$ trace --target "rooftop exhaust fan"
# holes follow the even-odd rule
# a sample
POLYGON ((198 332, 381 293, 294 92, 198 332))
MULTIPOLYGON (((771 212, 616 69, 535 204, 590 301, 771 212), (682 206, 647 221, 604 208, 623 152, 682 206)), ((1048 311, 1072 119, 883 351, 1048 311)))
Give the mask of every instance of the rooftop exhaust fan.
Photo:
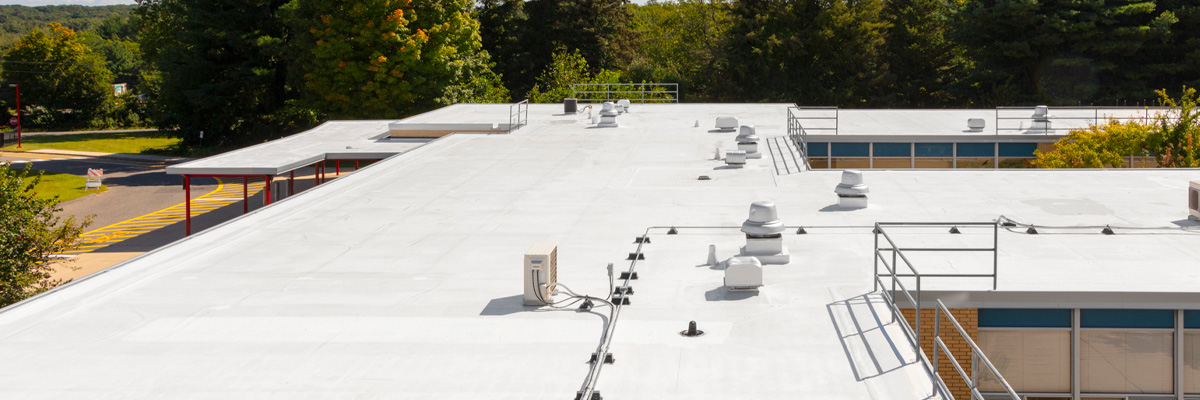
POLYGON ((868 204, 867 194, 869 190, 868 186, 864 183, 861 171, 853 170, 846 170, 842 172, 841 182, 835 187, 835 192, 839 198, 838 202, 838 206, 842 208, 866 208, 868 204))
POLYGON ((740 167, 746 165, 747 154, 745 151, 739 150, 728 150, 725 157, 725 161, 728 166, 740 167))
POLYGON ((1052 128, 1048 106, 1040 105, 1035 107, 1032 117, 1033 122, 1031 125, 1030 130, 1039 131, 1050 131, 1052 128))
POLYGON ((618 127, 617 116, 621 113, 616 109, 616 105, 612 102, 604 102, 601 110, 599 114, 600 116, 600 121, 597 126, 602 127, 618 127))
POLYGON ((742 125, 739 129, 739 134, 736 138, 738 149, 746 152, 746 157, 750 159, 758 159, 762 158, 762 154, 758 150, 758 144, 759 138, 756 134, 756 130, 754 126, 742 125))
POLYGON ((986 126, 986 121, 981 118, 969 118, 967 121, 968 130, 973 131, 982 131, 986 126))
POLYGON ((783 222, 779 220, 775 203, 767 201, 758 201, 751 204, 748 218, 742 225, 741 231, 746 234, 747 244, 742 248, 741 255, 754 257, 765 264, 786 264, 790 262, 790 255, 787 248, 783 246, 782 235, 785 229, 783 222))
POLYGON ((630 106, 631 104, 630 100, 624 99, 617 101, 617 106, 619 112, 624 113, 630 112, 630 106))

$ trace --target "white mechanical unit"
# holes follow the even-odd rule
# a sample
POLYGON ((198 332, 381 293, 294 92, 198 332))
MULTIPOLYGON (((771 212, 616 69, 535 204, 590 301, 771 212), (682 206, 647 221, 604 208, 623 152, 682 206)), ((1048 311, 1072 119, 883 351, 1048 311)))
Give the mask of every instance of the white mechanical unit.
POLYGON ((717 117, 716 120, 715 125, 718 130, 731 132, 737 129, 739 125, 739 121, 736 117, 728 116, 717 117))
POLYGON ((747 156, 745 151, 739 150, 727 150, 725 157, 725 161, 727 165, 732 166, 740 167, 745 165, 747 156))
POLYGON ((869 189, 864 182, 861 171, 853 170, 845 170, 842 174, 841 181, 834 190, 839 199, 838 204, 840 208, 853 209, 866 208, 868 204, 867 194, 869 193, 869 189))
POLYGON ((968 130, 973 131, 982 131, 986 126, 986 121, 981 118, 969 118, 967 122, 968 130))
POLYGON ((763 270, 762 265, 756 257, 738 256, 734 256, 725 261, 726 266, 725 271, 724 285, 731 290, 739 290, 756 289, 763 286, 763 270))
POLYGON ((762 158, 762 154, 759 152, 758 147, 759 138, 756 134, 756 130, 754 126, 742 125, 739 129, 739 134, 736 138, 738 149, 746 152, 746 157, 749 159, 758 159, 762 158))
POLYGON ((600 120, 597 126, 602 127, 618 127, 617 117, 620 113, 617 109, 616 105, 612 102, 604 102, 602 105, 601 111, 599 112, 600 120))
POLYGON ((1189 181, 1189 201, 1188 205, 1189 211, 1189 219, 1196 220, 1200 220, 1200 181, 1189 181))
POLYGON ((552 302, 551 296, 557 279, 557 245, 552 243, 535 243, 525 252, 523 269, 524 275, 523 279, 524 285, 524 305, 542 306, 552 302))
POLYGON ((630 112, 630 107, 631 103, 630 100, 624 99, 622 99, 617 101, 617 105, 619 110, 621 113, 625 113, 630 112))
POLYGON ((743 224, 741 230, 746 235, 747 243, 742 249, 741 256, 748 256, 756 258, 763 264, 786 264, 790 262, 790 255, 788 249, 783 245, 782 234, 785 228, 783 222, 779 220, 775 204, 768 201, 753 202, 750 208, 749 217, 743 224))
POLYGON ((1050 117, 1048 106, 1040 105, 1035 107, 1034 113, 1031 117, 1033 121, 1030 128, 1031 131, 1041 131, 1043 132, 1052 130, 1051 115, 1050 117))

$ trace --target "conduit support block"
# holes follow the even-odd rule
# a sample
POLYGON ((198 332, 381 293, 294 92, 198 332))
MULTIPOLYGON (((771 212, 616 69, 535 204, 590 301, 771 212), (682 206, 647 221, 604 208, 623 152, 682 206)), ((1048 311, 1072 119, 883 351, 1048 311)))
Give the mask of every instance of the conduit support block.
MULTIPOLYGON (((604 364, 614 364, 615 360, 611 353, 605 353, 603 359, 604 364)), ((590 358, 588 362, 591 363, 595 363, 598 359, 598 353, 593 353, 590 358)))
POLYGON ((617 286, 614 290, 614 295, 630 295, 634 294, 633 288, 630 286, 617 286))
POLYGON ((634 244, 650 244, 651 242, 650 238, 647 236, 642 236, 635 238, 634 244))
POLYGON ((638 280, 638 273, 636 272, 621 272, 620 277, 619 279, 628 280, 638 280))
POLYGON ((612 299, 612 303, 616 305, 628 305, 630 304, 630 300, 628 296, 624 295, 614 295, 612 299))
POLYGON ((629 254, 626 260, 645 260, 645 258, 644 253, 636 252, 632 252, 634 253, 629 253, 629 254))

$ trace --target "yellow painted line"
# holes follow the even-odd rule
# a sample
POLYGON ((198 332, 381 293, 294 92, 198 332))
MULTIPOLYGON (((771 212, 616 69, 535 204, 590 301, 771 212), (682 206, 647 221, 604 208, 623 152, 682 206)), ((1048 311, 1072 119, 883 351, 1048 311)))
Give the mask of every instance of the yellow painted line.
MULTIPOLYGON (((173 206, 137 217, 105 226, 88 232, 81 235, 82 245, 73 251, 65 252, 73 254, 84 253, 108 246, 185 220, 186 203, 180 203, 173 206)), ((218 182, 218 187, 212 191, 196 198, 191 201, 206 201, 200 206, 196 206, 194 202, 191 208, 193 216, 221 208, 242 201, 242 188, 234 182, 227 182, 221 178, 215 178, 218 182)), ((256 195, 262 188, 250 187, 247 192, 251 196, 256 195)), ((265 182, 260 178, 257 182, 265 182)))

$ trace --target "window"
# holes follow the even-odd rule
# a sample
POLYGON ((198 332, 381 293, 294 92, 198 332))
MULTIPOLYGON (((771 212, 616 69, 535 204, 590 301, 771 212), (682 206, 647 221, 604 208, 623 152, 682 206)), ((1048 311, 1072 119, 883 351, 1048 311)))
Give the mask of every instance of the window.
POLYGON ((903 157, 907 158, 911 156, 911 151, 912 143, 873 143, 874 148, 873 157, 903 157))
POLYGON ((1081 328, 1153 328, 1170 329, 1174 328, 1174 310, 1115 309, 1083 309, 1080 316, 1081 328))
POLYGON ((953 160, 954 152, 954 147, 953 143, 914 143, 914 164, 916 168, 954 168, 953 160))
POLYGON ((1080 370, 1081 388, 1083 392, 1100 393, 1171 393, 1173 389, 1173 334, 1168 332, 1117 331, 1085 330, 1080 333, 1080 370))
POLYGON ((832 143, 832 157, 868 157, 870 152, 869 148, 870 144, 868 143, 832 143))
POLYGON ((1009 309, 991 308, 991 309, 978 309, 978 326, 982 328, 989 327, 1033 327, 1044 328, 1048 327, 1065 328, 1071 328, 1071 309, 1009 309))
POLYGON ((827 157, 829 152, 828 149, 828 143, 822 142, 808 142, 807 145, 808 152, 808 156, 813 157, 827 157))
POLYGON ((958 143, 956 152, 956 168, 995 168, 995 143, 958 143))
POLYGON ((1033 168, 1036 157, 1034 153, 1038 147, 1038 143, 999 143, 999 168, 1033 168))
MULTIPOLYGON (((1013 388, 1019 392, 1066 393, 1071 392, 1071 334, 1070 330, 1054 331, 989 331, 979 331, 979 346, 1013 388)), ((1004 390, 989 372, 980 372, 981 391, 999 392, 1004 390)))

